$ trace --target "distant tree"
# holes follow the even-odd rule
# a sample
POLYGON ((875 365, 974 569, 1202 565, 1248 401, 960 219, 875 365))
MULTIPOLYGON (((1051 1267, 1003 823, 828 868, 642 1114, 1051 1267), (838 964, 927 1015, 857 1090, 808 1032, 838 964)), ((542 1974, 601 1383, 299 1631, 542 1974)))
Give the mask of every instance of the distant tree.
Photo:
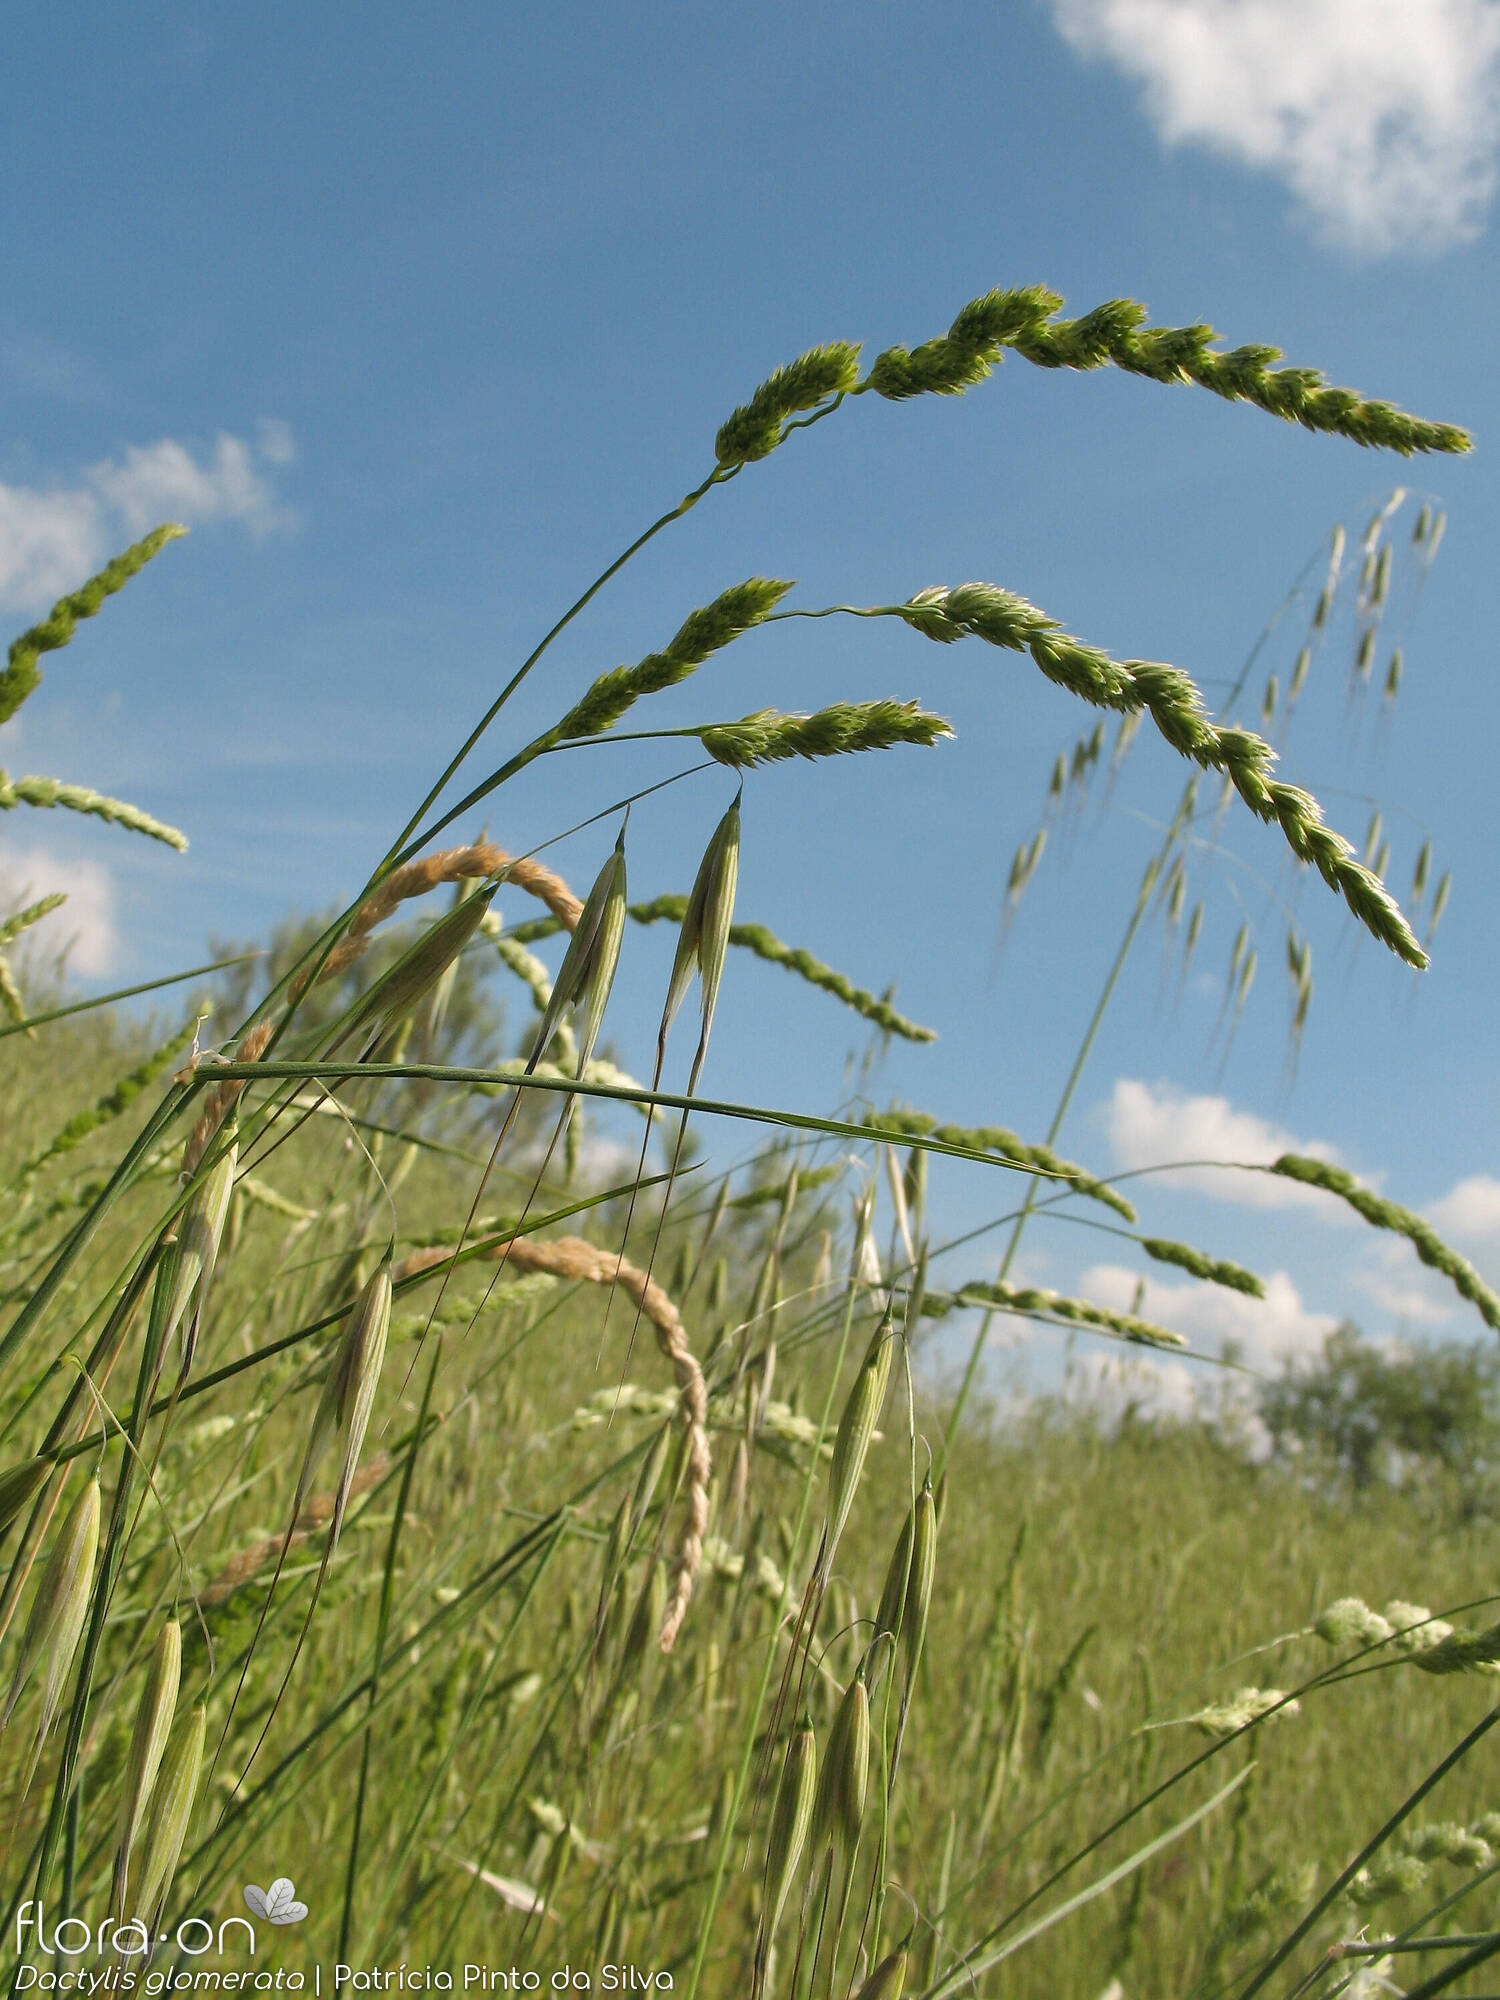
POLYGON ((1328 1335, 1318 1357, 1285 1363, 1281 1375, 1262 1389, 1258 1410, 1270 1433, 1275 1457, 1364 1490, 1380 1482, 1397 1485, 1445 1477, 1460 1484, 1466 1506, 1478 1507, 1493 1488, 1500 1465, 1500 1357, 1492 1347, 1451 1341, 1415 1347, 1371 1343, 1351 1321, 1328 1335))

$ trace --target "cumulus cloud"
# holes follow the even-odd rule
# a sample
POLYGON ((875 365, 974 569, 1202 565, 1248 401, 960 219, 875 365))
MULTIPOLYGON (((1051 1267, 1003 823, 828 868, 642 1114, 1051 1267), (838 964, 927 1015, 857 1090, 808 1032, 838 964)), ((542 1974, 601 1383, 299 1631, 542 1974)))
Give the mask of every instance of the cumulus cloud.
POLYGON ((1439 1232, 1478 1250, 1488 1249, 1492 1254, 1500 1252, 1500 1180, 1488 1175, 1478 1175, 1462 1179, 1430 1209, 1430 1219, 1439 1232))
POLYGON ((1500 143, 1500 0, 1051 0, 1056 26, 1079 53, 1104 58, 1144 86, 1146 111, 1166 144, 1196 144, 1281 178, 1320 234, 1359 252, 1381 254, 1403 248, 1437 249, 1478 235, 1495 191, 1500 143))
POLYGON ((208 452, 198 455, 178 440, 166 438, 147 445, 128 445, 120 456, 91 465, 78 485, 37 488, 0 484, 0 606, 28 612, 43 608, 98 570, 123 544, 168 518, 191 525, 235 521, 257 535, 295 526, 295 516, 279 503, 270 469, 286 466, 295 456, 295 444, 286 424, 263 418, 256 443, 221 432, 208 452))
MULTIPOLYGON (((1254 1112, 1235 1108, 1226 1097, 1208 1094, 1189 1095, 1169 1083, 1118 1078, 1105 1112, 1106 1132, 1118 1167, 1127 1170, 1170 1167, 1174 1162, 1225 1161, 1267 1165, 1289 1150, 1332 1161, 1336 1151, 1324 1142, 1302 1140, 1254 1112)), ((1280 1177, 1194 1165, 1159 1174, 1160 1182, 1247 1206, 1271 1209, 1311 1206, 1325 1213, 1338 1206, 1333 1197, 1280 1177)))
POLYGON ((71 970, 90 977, 103 973, 115 962, 118 942, 114 914, 117 899, 110 872, 94 860, 67 860, 44 846, 19 847, 0 845, 0 920, 56 891, 65 894, 68 901, 26 933, 15 950, 20 954, 35 953, 51 959, 64 952, 71 970))
POLYGON ((1309 1310, 1289 1274, 1279 1270, 1265 1279, 1265 1298, 1260 1300, 1217 1286, 1189 1280, 1177 1284, 1147 1276, 1140 1306, 1134 1306, 1140 1274, 1126 1267, 1102 1263, 1085 1272, 1079 1286, 1084 1296, 1115 1311, 1132 1311, 1185 1336, 1195 1349, 1215 1356, 1226 1343, 1232 1343, 1251 1367, 1273 1370, 1284 1356, 1316 1351, 1338 1323, 1336 1316, 1309 1310))

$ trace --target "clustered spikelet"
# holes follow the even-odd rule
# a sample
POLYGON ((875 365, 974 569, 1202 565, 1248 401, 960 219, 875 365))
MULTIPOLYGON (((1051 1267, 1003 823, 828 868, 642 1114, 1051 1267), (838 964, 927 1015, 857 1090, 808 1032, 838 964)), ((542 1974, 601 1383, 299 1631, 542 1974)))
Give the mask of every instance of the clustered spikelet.
POLYGON ((1475 1822, 1471 1829, 1450 1821, 1408 1830, 1404 1837, 1404 1851, 1376 1868, 1362 1867, 1352 1879, 1345 1893, 1356 1908, 1364 1909, 1391 1898, 1412 1893, 1425 1883, 1435 1862, 1444 1861, 1457 1868, 1478 1869, 1492 1866, 1500 1839, 1500 1814, 1488 1813, 1475 1822))
POLYGON ((123 1919, 130 1861, 136 1838, 147 1810, 170 1734, 178 1693, 181 1657, 181 1631, 176 1619, 166 1619, 150 1659, 137 1710, 127 1760, 114 1868, 113 1901, 117 1918, 123 1919))
POLYGON ((22 633, 10 646, 6 669, 0 676, 0 723, 7 722, 42 679, 38 661, 43 653, 64 647, 74 635, 78 621, 95 615, 108 597, 118 591, 168 543, 188 532, 181 524, 166 523, 130 547, 76 591, 56 602, 46 620, 22 633))
POLYGON ((1269 1171, 1338 1196, 1373 1226, 1405 1236, 1425 1264, 1448 1278, 1460 1295, 1474 1305, 1488 1325, 1500 1332, 1500 1299, 1468 1261, 1441 1240, 1421 1216, 1360 1186, 1353 1174, 1324 1161, 1289 1153, 1275 1160, 1269 1171))
MULTIPOLYGON (((882 998, 856 986, 845 976, 800 947, 787 946, 762 924, 740 922, 729 925, 728 944, 748 950, 766 962, 780 965, 836 998, 886 1032, 914 1042, 936 1041, 936 1031, 910 1021, 882 998)), ((687 914, 689 897, 678 894, 664 894, 648 901, 627 906, 628 918, 644 926, 664 921, 682 924, 687 914)), ((544 936, 558 928, 555 920, 540 919, 512 930, 509 939, 523 943, 544 936)))
POLYGON ((944 644, 969 634, 1011 651, 1026 651, 1047 677, 1089 703, 1122 712, 1147 712, 1170 747, 1204 767, 1222 772, 1257 818, 1278 824, 1297 859, 1315 866, 1368 931, 1408 963, 1424 968, 1428 958, 1378 875, 1356 858, 1350 842, 1325 824, 1319 804, 1307 792, 1271 777, 1277 753, 1254 731, 1214 724, 1192 679, 1180 669, 1160 662, 1118 661, 1102 650, 1074 639, 1023 597, 994 585, 976 582, 954 588, 929 587, 892 611, 924 636, 944 644))
POLYGON ((1338 1600, 1319 1615, 1311 1628, 1315 1635, 1331 1645, 1338 1646, 1356 1643, 1366 1646, 1379 1644, 1390 1638, 1392 1628, 1386 1619, 1369 1608, 1362 1600, 1353 1597, 1338 1600))
POLYGON ((1217 1738, 1230 1736, 1272 1715, 1278 1718, 1297 1713, 1301 1704, 1295 1699, 1287 1699, 1284 1690, 1243 1687, 1222 1702, 1208 1705, 1185 1719, 1206 1735, 1217 1738))
POLYGON ((736 408, 719 430, 714 443, 718 466, 726 469, 764 458, 782 441, 785 420, 855 389, 858 376, 858 346, 841 341, 816 346, 777 370, 758 386, 749 403, 736 408))
POLYGON ((917 702, 879 699, 862 702, 838 702, 811 714, 788 714, 762 709, 733 723, 713 725, 694 731, 710 756, 731 768, 742 769, 795 757, 809 759, 887 749, 902 743, 928 747, 953 733, 946 719, 922 709, 917 702))
POLYGON ((1275 368, 1281 350, 1268 345, 1246 345, 1226 352, 1215 350, 1216 332, 1205 324, 1157 328, 1145 326, 1146 308, 1128 299, 1109 300, 1076 320, 1059 319, 1062 297, 1043 286, 992 291, 961 309, 947 333, 910 351, 896 346, 879 355, 861 387, 896 401, 926 393, 955 394, 983 379, 1009 347, 1037 366, 1089 370, 1109 364, 1163 383, 1193 382, 1230 401, 1243 401, 1314 432, 1335 433, 1362 445, 1390 449, 1404 455, 1420 452, 1464 453, 1471 447, 1467 434, 1455 426, 1415 418, 1384 401, 1367 400, 1348 389, 1327 385, 1319 370, 1297 367, 1275 368))
POLYGON ((1229 1261, 1212 1258, 1188 1245, 1158 1238, 1141 1238, 1141 1247, 1153 1260, 1178 1267, 1205 1281, 1214 1283, 1258 1299, 1265 1297, 1264 1283, 1256 1274, 1229 1261))
POLYGON ((89 787, 35 774, 11 780, 7 771, 0 768, 0 810, 10 810, 23 803, 38 808, 60 807, 98 818, 150 837, 183 852, 189 846, 186 835, 130 804, 94 791, 89 787))
POLYGON ((793 586, 787 581, 756 576, 723 592, 710 604, 692 612, 664 651, 650 654, 633 666, 621 666, 597 678, 582 699, 547 735, 558 741, 598 735, 612 727, 640 697, 682 682, 701 664, 768 616, 793 586))
POLYGON ((924 1315, 941 1318, 956 1309, 971 1307, 1002 1310, 1065 1322, 1113 1335, 1132 1343, 1155 1347, 1180 1348, 1187 1345, 1182 1335, 1131 1313, 1120 1313, 1043 1287, 1014 1285, 1005 1281, 971 1281, 952 1293, 928 1291, 920 1303, 924 1315))
POLYGON ((1076 1165, 1061 1158, 1049 1146, 1028 1144, 1006 1128, 990 1127, 967 1128, 944 1124, 928 1114, 893 1109, 866 1115, 862 1123, 877 1133, 899 1137, 930 1137, 942 1143, 996 1155, 1019 1166, 1031 1168, 1063 1180, 1076 1192, 1096 1199, 1133 1224, 1136 1212, 1126 1198, 1076 1165))

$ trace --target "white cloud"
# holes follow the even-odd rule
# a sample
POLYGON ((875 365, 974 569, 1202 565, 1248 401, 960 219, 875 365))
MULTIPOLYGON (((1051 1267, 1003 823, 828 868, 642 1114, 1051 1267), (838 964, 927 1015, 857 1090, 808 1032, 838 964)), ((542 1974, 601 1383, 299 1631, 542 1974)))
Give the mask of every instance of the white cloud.
POLYGON ((1489 1175, 1476 1175, 1460 1181, 1430 1209, 1430 1219, 1441 1234, 1461 1240, 1467 1246, 1500 1250, 1500 1181, 1489 1175))
POLYGON ((1078 52, 1105 58, 1145 85, 1146 110, 1166 144, 1195 143, 1283 179, 1321 234, 1356 250, 1378 254, 1401 248, 1436 249, 1477 236, 1495 190, 1500 139, 1500 0, 1051 0, 1056 26, 1078 52))
POLYGON ((32 952, 49 960, 65 949, 69 968, 89 977, 107 972, 115 960, 118 941, 114 919, 115 891, 110 872, 94 860, 67 860, 43 846, 21 848, 0 845, 0 919, 59 890, 69 900, 25 933, 13 951, 22 956, 32 952))
POLYGON ((1141 1304, 1134 1304, 1140 1274, 1126 1267, 1104 1264, 1086 1270, 1079 1282, 1080 1294, 1115 1311, 1130 1311, 1185 1336, 1196 1350, 1215 1355, 1226 1341, 1236 1344, 1247 1364, 1258 1369, 1274 1368, 1283 1355, 1316 1351, 1338 1323, 1336 1316, 1309 1310, 1288 1273, 1279 1270, 1265 1279, 1265 1299, 1259 1300, 1223 1287, 1187 1280, 1179 1284, 1146 1276, 1141 1304))
MULTIPOLYGON (((1106 1130, 1117 1166, 1127 1170, 1170 1167, 1174 1162, 1226 1161, 1268 1165, 1288 1150, 1331 1161, 1337 1155, 1325 1142, 1302 1140, 1253 1112, 1237 1109, 1222 1095, 1189 1095, 1169 1083, 1150 1084, 1137 1079, 1118 1078, 1105 1113, 1106 1130)), ((1162 1185, 1184 1188, 1243 1205, 1271 1209, 1314 1206, 1326 1212, 1337 1206, 1335 1198, 1282 1177, 1231 1171, 1199 1165, 1159 1174, 1162 1185)))
POLYGON ((95 573, 121 546, 168 518, 192 525, 223 521, 239 522, 256 535, 295 525, 295 516, 280 505, 266 467, 283 467, 295 457, 295 444, 286 424, 263 418, 257 444, 220 432, 210 453, 200 458, 175 438, 126 447, 121 457, 101 460, 87 470, 80 485, 42 488, 0 485, 0 606, 26 611, 42 609, 95 573))

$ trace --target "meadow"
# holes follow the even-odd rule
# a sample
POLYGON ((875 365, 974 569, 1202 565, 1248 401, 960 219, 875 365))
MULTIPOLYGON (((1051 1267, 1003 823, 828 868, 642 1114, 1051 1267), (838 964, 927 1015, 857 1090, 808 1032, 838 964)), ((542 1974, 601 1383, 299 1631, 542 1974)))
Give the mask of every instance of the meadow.
MULTIPOLYGON (((480 743, 556 636, 639 546, 853 399, 963 393, 1009 353, 1048 369, 1111 367, 1401 454, 1466 450, 1466 438, 1194 328, 1154 328, 1125 300, 1070 321, 1040 288, 977 298, 937 339, 875 357, 835 342, 778 369, 720 428, 712 471, 591 586, 517 671, 344 910, 284 930, 263 954, 158 986, 151 1019, 51 988, 21 947, 46 937, 51 898, 1 926, 0 1341, 5 1946, 18 1992, 83 1963, 139 1984, 242 1962, 196 1942, 229 1917, 257 1916, 255 1970, 486 1969, 479 1984, 799 1996, 1479 1994, 1500 1941, 1483 1916, 1500 1856, 1489 1509, 1448 1481, 1342 1480, 1251 1452, 1232 1419, 1108 1421, 1058 1397, 1007 1402, 985 1364, 996 1317, 1157 1357, 1182 1345, 1170 1326, 1022 1281, 1016 1251, 1042 1205, 1104 1217, 1152 1265, 1254 1296, 1255 1272, 1150 1232, 1150 1183, 1114 1184, 1054 1149, 1094 1034, 1143 927, 1162 926, 1189 960, 1203 923, 1190 862, 1231 814, 1315 873, 1375 942, 1419 968, 1448 893, 1424 848, 1403 909, 1387 886, 1378 817, 1359 852, 1276 767, 1267 733, 1288 722, 1347 578, 1367 683, 1397 562, 1430 564, 1442 520, 1383 507, 1352 551, 1336 536, 1286 685, 1245 674, 1214 716, 1180 669, 1108 656, 996 583, 930 589, 887 606, 798 606, 782 582, 753 575, 686 617, 662 651, 599 676, 550 728, 474 779, 480 743), (563 828, 508 828, 505 849, 470 830, 504 821, 504 784, 538 760, 598 739, 759 624, 836 615, 901 620, 916 641, 1001 647, 1095 710, 1053 772, 1048 811, 1119 766, 1144 726, 1186 767, 1050 1133, 1028 1137, 853 1098, 836 1116, 720 1101, 705 1089, 717 995, 746 952, 818 987, 874 1040, 926 1031, 736 910, 740 798, 708 827, 692 889, 633 902, 626 882, 631 800, 599 802, 594 884, 568 882, 546 853, 563 828), (624 938, 653 923, 678 930, 664 1011, 628 1040, 657 1051, 649 1081, 625 1071, 609 997, 624 938), (934 1155, 1001 1184, 998 1248, 950 1244, 926 1189, 934 1155), (685 1091, 659 1087, 672 1031, 697 1047, 685 1091), (632 1169, 594 1145, 603 1128, 640 1149, 632 1169)), ((662 731, 748 789, 764 763, 931 747, 949 725, 914 701, 877 698, 662 731)), ((1407 1241, 1493 1328, 1500 1299, 1420 1218, 1325 1163, 1289 1154, 1268 1167, 1407 1241)), ((35 692, 44 660, 173 538, 165 526, 16 641, 0 685, 0 720, 35 692)), ((73 808, 146 838, 181 839, 138 809, 53 779, 19 779, 0 804, 73 808)), ((1037 882, 1047 818, 991 891, 1012 906, 1037 882)), ((1311 950, 1293 926, 1282 944, 1299 1030, 1312 999, 1311 950)), ((1231 952, 1225 1009, 1243 1008, 1263 948, 1245 929, 1231 952)))

